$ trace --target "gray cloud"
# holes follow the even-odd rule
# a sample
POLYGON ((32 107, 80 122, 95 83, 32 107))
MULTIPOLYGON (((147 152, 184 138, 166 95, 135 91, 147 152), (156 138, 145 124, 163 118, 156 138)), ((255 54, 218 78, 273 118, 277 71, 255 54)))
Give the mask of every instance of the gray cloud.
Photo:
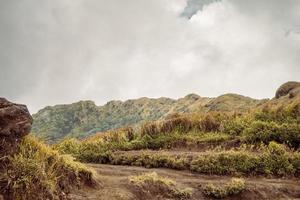
POLYGON ((275 90, 282 82, 299 79, 300 71, 300 35, 293 33, 286 36, 286 30, 298 30, 300 18, 300 1, 294 0, 283 1, 279 0, 254 1, 228 0, 217 1, 207 4, 189 20, 178 16, 186 9, 187 3, 183 0, 130 0, 126 1, 114 0, 107 1, 101 0, 12 0, 0 2, 0 96, 4 96, 14 101, 28 104, 33 113, 44 106, 62 103, 69 103, 83 99, 90 99, 101 105, 109 100, 134 98, 142 96, 156 97, 165 96, 176 98, 192 92, 205 96, 215 96, 228 92, 234 92, 258 98, 272 97, 275 90))
POLYGON ((214 2, 220 1, 222 0, 187 0, 187 4, 182 13, 181 14, 182 17, 186 17, 188 19, 192 18, 198 11, 202 11, 204 6, 207 5, 208 5, 214 2))

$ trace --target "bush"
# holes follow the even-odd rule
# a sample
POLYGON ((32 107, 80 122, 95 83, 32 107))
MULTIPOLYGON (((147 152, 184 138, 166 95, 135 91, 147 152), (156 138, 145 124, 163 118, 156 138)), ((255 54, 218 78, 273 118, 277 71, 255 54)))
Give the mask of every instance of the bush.
POLYGON ((224 133, 226 133, 234 136, 238 136, 242 134, 245 129, 249 126, 249 121, 248 123, 247 118, 242 118, 238 117, 231 120, 229 120, 224 123, 223 124, 223 129, 224 133))
POLYGON ((95 183, 93 179, 93 172, 80 163, 74 162, 70 156, 61 156, 55 151, 33 138, 29 136, 23 139, 21 143, 18 151, 14 156, 10 157, 5 176, 7 184, 5 193, 12 199, 51 199, 56 198, 64 193, 68 193, 71 187, 78 186, 85 184, 94 185, 95 183))
POLYGON ((202 120, 199 121, 200 125, 199 129, 205 132, 212 132, 219 131, 221 124, 222 118, 221 120, 221 115, 218 115, 206 114, 202 120))
POLYGON ((57 150, 62 154, 70 154, 76 156, 79 152, 80 147, 80 143, 77 139, 71 138, 73 139, 68 139, 64 140, 61 142, 53 146, 53 148, 57 150))
POLYGON ((203 189, 203 192, 206 196, 215 198, 219 199, 234 195, 237 195, 244 191, 246 187, 245 188, 245 183, 244 179, 238 178, 232 178, 228 183, 222 186, 223 185, 218 185, 218 186, 211 184, 206 185, 203 189))
POLYGON ((191 163, 191 170, 199 173, 216 174, 220 175, 235 174, 241 173, 246 174, 255 174, 257 171, 257 166, 260 161, 260 159, 258 156, 246 151, 236 151, 230 150, 232 151, 210 152, 203 155, 197 156, 191 163))
POLYGON ((262 150, 263 153, 261 157, 262 170, 264 174, 271 174, 281 176, 294 173, 295 169, 290 161, 291 156, 292 157, 286 150, 284 146, 275 142, 270 142, 270 143, 266 149, 265 146, 262 150))
POLYGON ((119 165, 143 166, 149 168, 157 168, 161 167, 175 169, 189 169, 189 161, 187 157, 183 156, 172 156, 165 154, 161 153, 153 154, 145 153, 147 152, 140 154, 129 154, 125 152, 118 152, 110 154, 109 161, 110 164, 119 165))
POLYGON ((300 123, 300 103, 299 101, 288 105, 289 106, 283 105, 275 106, 267 105, 262 109, 253 113, 255 121, 256 120, 269 122, 273 121, 280 124, 283 123, 300 123))
POLYGON ((290 161, 292 165, 295 170, 295 174, 299 176, 300 174, 300 152, 297 152, 295 153, 291 156, 290 161))
POLYGON ((165 198, 187 199, 191 198, 192 191, 190 188, 180 189, 177 185, 175 181, 160 176, 156 173, 154 172, 152 173, 148 173, 137 176, 133 176, 129 178, 130 183, 134 185, 138 192, 143 194, 140 194, 145 198, 149 198, 153 199, 153 196, 159 196, 165 198))
POLYGON ((293 156, 298 154, 294 153, 287 152, 284 146, 275 142, 271 142, 267 147, 265 146, 261 147, 260 154, 255 153, 243 150, 236 151, 232 151, 212 152, 208 154, 199 156, 191 162, 191 170, 200 173, 217 174, 221 175, 232 174, 264 174, 268 175, 269 174, 279 176, 283 176, 295 174, 295 167, 298 167, 298 163, 296 157, 293 156))
POLYGON ((141 135, 142 137, 146 135, 153 136, 157 135, 160 131, 160 128, 158 123, 156 122, 148 122, 144 123, 141 127, 141 135))
POLYGON ((166 168, 182 170, 190 170, 198 173, 222 175, 269 175, 280 176, 295 175, 299 173, 300 167, 300 158, 299 153, 294 152, 294 153, 287 151, 284 146, 271 141, 271 143, 267 146, 263 146, 255 152, 242 148, 235 150, 219 150, 213 150, 196 154, 171 154, 167 152, 154 152, 150 151, 138 152, 131 152, 121 151, 113 152, 109 151, 93 157, 95 162, 106 164, 122 165, 143 166, 149 168, 166 168))
POLYGON ((194 124, 192 118, 187 118, 189 117, 180 116, 182 117, 173 118, 166 120, 162 121, 161 124, 160 132, 163 133, 170 133, 176 131, 184 132, 184 133, 189 131, 192 130, 194 124))
POLYGON ((291 147, 298 148, 299 148, 300 142, 300 124, 294 124, 296 123, 288 124, 287 123, 279 124, 272 122, 254 121, 250 126, 249 128, 245 129, 244 133, 243 133, 247 142, 254 143, 258 143, 263 142, 267 144, 272 141, 276 141, 277 142, 286 144, 291 147))
POLYGON ((209 132, 207 133, 191 133, 186 134, 181 140, 183 139, 188 140, 186 141, 190 143, 191 146, 194 143, 207 143, 207 145, 214 143, 217 143, 227 141, 233 138, 229 135, 224 133, 213 132, 209 132))

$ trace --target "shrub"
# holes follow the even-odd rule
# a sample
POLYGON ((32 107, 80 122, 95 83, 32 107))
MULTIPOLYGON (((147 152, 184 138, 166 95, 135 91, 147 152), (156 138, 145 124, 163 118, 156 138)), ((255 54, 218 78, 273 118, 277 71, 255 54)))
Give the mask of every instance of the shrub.
POLYGON ((159 124, 156 122, 147 122, 143 124, 142 123, 141 130, 141 135, 142 137, 146 135, 152 136, 157 135, 160 131, 159 124))
POLYGON ((290 159, 290 161, 292 165, 295 170, 296 175, 298 175, 299 177, 300 173, 300 152, 295 152, 297 153, 294 153, 290 159))
POLYGON ((222 127, 225 134, 226 133, 235 136, 241 135, 245 129, 249 126, 249 121, 248 123, 247 118, 242 118, 238 117, 231 120, 229 120, 222 124, 224 126, 222 127))
POLYGON ((197 156, 191 163, 191 170, 200 173, 216 174, 220 175, 233 174, 242 173, 247 174, 256 173, 257 164, 258 164, 260 160, 258 156, 246 151, 236 151, 230 150, 232 151, 212 152, 197 156))
POLYGON ((222 142, 225 141, 230 140, 232 137, 230 135, 223 133, 211 132, 207 132, 209 133, 196 133, 186 134, 185 137, 182 137, 192 144, 196 142, 203 143, 207 143, 208 145, 212 143, 222 142))
POLYGON ((278 124, 274 122, 254 121, 250 126, 249 128, 245 129, 244 134, 246 141, 250 142, 251 143, 258 143, 263 142, 267 144, 272 141, 276 141, 277 142, 286 144, 290 146, 290 147, 299 148, 300 142, 300 124, 294 124, 296 123, 289 124, 285 123, 281 124, 278 124))
POLYGON ((297 157, 297 153, 293 153, 287 152, 284 146, 279 144, 275 142, 271 142, 267 147, 263 146, 260 150, 261 154, 258 154, 251 152, 243 150, 236 151, 232 151, 211 152, 207 154, 201 155, 194 159, 191 163, 191 170, 200 173, 217 174, 221 175, 230 174, 270 174, 280 176, 290 175, 295 173, 295 167, 298 167, 297 157))
POLYGON ((280 105, 275 106, 267 105, 263 107, 264 108, 260 110, 253 113, 255 121, 256 120, 257 120, 269 122, 273 121, 280 124, 283 123, 299 123, 300 121, 300 103, 299 101, 293 103, 289 105, 288 106, 279 104, 280 105))
POLYGON ((53 146, 53 148, 57 150, 62 154, 70 154, 76 156, 79 152, 80 147, 80 143, 77 139, 71 138, 73 139, 68 139, 64 140, 61 142, 53 146))
POLYGON ((160 196, 164 198, 188 199, 191 197, 192 191, 190 188, 180 189, 177 185, 175 181, 160 176, 156 173, 154 172, 152 173, 148 173, 137 176, 133 176, 129 178, 130 183, 134 185, 138 192, 142 193, 145 199, 146 197, 153 199, 153 196, 160 196))
POLYGON ((29 136, 23 139, 21 143, 18 151, 14 156, 10 157, 5 177, 7 184, 5 193, 12 199, 52 199, 57 197, 64 193, 68 193, 71 187, 78 186, 85 184, 94 185, 95 183, 93 179, 93 172, 87 168, 82 164, 73 161, 73 159, 69 156, 61 156, 55 151, 33 138, 29 136))
POLYGON ((291 162, 290 161, 290 156, 288 152, 286 150, 284 146, 275 142, 270 142, 270 143, 267 148, 263 147, 262 151, 263 153, 261 156, 261 164, 263 169, 262 170, 264 174, 271 174, 281 176, 294 173, 294 168, 291 162))
POLYGON ((246 187, 245 188, 245 183, 244 179, 238 178, 232 178, 228 183, 222 186, 223 185, 218 185, 218 186, 211 184, 206 185, 203 189, 203 192, 206 196, 215 198, 219 199, 234 195, 237 195, 244 191, 246 187))
POLYGON ((219 131, 222 119, 221 121, 220 117, 222 116, 218 115, 206 114, 202 120, 200 120, 200 128, 199 126, 200 130, 201 130, 205 132, 210 132, 219 131))
POLYGON ((125 133, 127 141, 131 141, 134 140, 135 136, 134 129, 132 127, 128 127, 122 130, 125 132, 125 133))
POLYGON ((214 150, 203 153, 193 154, 172 154, 160 152, 152 153, 154 152, 142 152, 144 153, 136 152, 131 153, 125 152, 110 152, 102 155, 101 160, 99 156, 97 160, 101 163, 108 163, 118 165, 122 165, 143 166, 149 168, 159 168, 159 167, 183 170, 186 169, 199 173, 223 175, 233 175, 237 174, 250 175, 264 174, 268 175, 283 176, 296 174, 300 168, 299 154, 286 151, 283 145, 272 142, 268 146, 264 146, 259 149, 259 153, 255 153, 245 149, 232 150, 226 151, 218 151, 214 150))
POLYGON ((106 142, 118 142, 131 141, 133 140, 135 136, 134 131, 132 127, 124 127, 126 128, 122 128, 114 130, 107 132, 106 142))
POLYGON ((183 156, 172 156, 162 153, 153 154, 147 153, 129 154, 125 152, 118 152, 110 154, 109 160, 110 164, 119 165, 143 166, 149 168, 156 168, 161 167, 175 169, 189 169, 189 161, 187 157, 183 156))
POLYGON ((109 149, 105 144, 95 141, 97 142, 85 142, 81 144, 80 149, 80 153, 76 155, 72 155, 77 159, 81 161, 88 162, 97 162, 101 163, 102 162, 98 162, 103 158, 99 159, 99 158, 106 154, 104 153, 109 151, 109 149))
POLYGON ((182 117, 173 118, 166 120, 162 121, 161 124, 160 132, 165 133, 170 133, 174 131, 186 132, 190 131, 193 127, 193 121, 192 119, 187 117, 181 116, 182 117))

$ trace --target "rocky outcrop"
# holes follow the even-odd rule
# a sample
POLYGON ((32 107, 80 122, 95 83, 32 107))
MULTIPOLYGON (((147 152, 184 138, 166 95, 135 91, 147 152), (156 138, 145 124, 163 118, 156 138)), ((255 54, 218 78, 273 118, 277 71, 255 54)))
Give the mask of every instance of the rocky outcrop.
POLYGON ((300 82, 291 81, 286 83, 285 83, 279 87, 277 91, 276 90, 275 98, 277 98, 277 99, 281 97, 289 95, 287 96, 290 98, 294 98, 296 96, 300 95, 300 82))
POLYGON ((16 149, 19 139, 23 137, 29 133, 31 129, 31 126, 33 121, 31 116, 26 106, 9 102, 4 98, 0 98, 0 159, 4 159, 8 155, 13 153, 16 149))
MULTIPOLYGON (((4 198, 1 194, 7 185, 7 180, 3 176, 5 170, 8 162, 8 156, 12 154, 17 150, 17 146, 19 142, 19 140, 30 132, 32 123, 33 121, 31 116, 26 106, 25 105, 15 104, 10 102, 3 98, 0 98, 0 200, 4 198)), ((5 199, 10 199, 9 197, 5 199)))

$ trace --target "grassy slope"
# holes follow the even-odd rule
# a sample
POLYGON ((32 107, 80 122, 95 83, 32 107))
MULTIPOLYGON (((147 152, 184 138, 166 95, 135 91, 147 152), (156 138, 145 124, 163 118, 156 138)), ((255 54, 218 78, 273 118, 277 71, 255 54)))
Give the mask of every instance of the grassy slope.
MULTIPOLYGON (((180 170, 184 169, 197 173, 210 175, 253 176, 257 175, 299 177, 300 173, 300 96, 292 97, 288 96, 262 103, 236 95, 226 95, 213 100, 209 99, 199 102, 198 96, 190 95, 188 102, 183 99, 177 101, 176 105, 165 112, 181 111, 188 112, 197 108, 208 111, 189 114, 180 114, 172 115, 160 120, 145 123, 134 129, 129 127, 98 134, 81 141, 74 139, 65 140, 51 148, 43 144, 30 136, 23 139, 17 153, 9 158, 5 158, 7 167, 6 173, 0 176, 1 184, 6 184, 0 191, 7 199, 65 199, 70 190, 85 185, 95 185, 93 172, 82 164, 74 161, 70 154, 80 161, 120 165, 143 166, 149 168, 170 168, 180 170), (239 111, 245 111, 254 106, 256 108, 242 113, 224 112, 233 108, 239 111), (214 112, 219 109, 223 112, 214 112)), ((148 195, 151 200, 153 194, 160 195, 169 194, 171 199, 182 199, 194 196, 189 190, 184 190, 171 180, 152 173, 129 178, 130 183, 143 200, 148 195), (153 190, 150 194, 148 189, 153 190)), ((79 123, 80 130, 88 124, 98 123, 89 118, 90 112, 94 112, 95 105, 91 102, 82 102, 70 107, 71 112, 66 112, 63 105, 59 112, 66 114, 60 119, 61 115, 54 115, 55 120, 67 130, 72 130, 73 126, 65 127, 68 118, 70 117, 79 123)), ((248 186, 243 179, 233 179, 225 184, 208 184, 197 190, 202 191, 202 195, 218 198, 249 192, 248 186)), ((289 186, 283 191, 293 191, 292 197, 298 197, 298 188, 289 186)), ((107 113, 118 112, 114 104, 123 104, 120 102, 111 102, 111 108, 107 113)), ((46 111, 43 115, 44 120, 53 120, 46 111)), ((125 105, 136 104, 132 100, 125 105)), ((148 100, 144 98, 137 100, 143 102, 148 100)), ((49 123, 50 127, 58 124, 49 123)), ((148 111, 142 113, 147 115, 148 111)), ((284 189, 280 189, 281 194, 284 189)))
POLYGON ((287 105, 285 100, 283 105, 279 103, 273 104, 269 104, 245 114, 241 114, 218 112, 213 112, 202 114, 177 115, 172 118, 168 119, 145 123, 138 129, 125 128, 95 135, 81 142, 74 139, 64 141, 54 147, 61 152, 74 155, 79 160, 85 162, 90 162, 151 167, 162 167, 178 169, 187 169, 198 173, 217 174, 234 174, 255 175, 260 174, 280 176, 294 175, 298 176, 300 172, 300 154, 298 150, 300 142, 300 103, 299 99, 295 99, 287 105), (184 154, 183 151, 189 151, 193 149, 194 153, 184 154), (161 150, 163 149, 168 150, 167 152, 161 150), (149 149, 154 151, 144 151, 149 149))
POLYGON ((6 185, 1 192, 8 199, 22 200, 29 199, 65 199, 67 194, 74 188, 77 188, 84 185, 95 186, 93 171, 88 168, 84 165, 78 162, 73 161, 72 157, 67 155, 63 156, 58 153, 31 136, 27 136, 22 140, 17 153, 7 159, 6 173, 1 175, 1 182, 5 182, 6 185))
POLYGON ((50 143, 58 141, 65 137, 83 137, 91 135, 97 132, 104 131, 143 122, 143 121, 156 120, 175 112, 184 113, 215 111, 228 111, 232 110, 241 111, 245 111, 260 104, 265 101, 254 100, 248 97, 232 94, 223 95, 217 98, 204 98, 194 94, 190 94, 183 98, 177 100, 173 100, 168 98, 151 99, 149 98, 142 98, 134 100, 128 100, 124 102, 118 101, 113 101, 109 102, 103 106, 97 106, 91 101, 83 101, 68 105, 60 105, 44 108, 34 115, 33 133, 50 143))

